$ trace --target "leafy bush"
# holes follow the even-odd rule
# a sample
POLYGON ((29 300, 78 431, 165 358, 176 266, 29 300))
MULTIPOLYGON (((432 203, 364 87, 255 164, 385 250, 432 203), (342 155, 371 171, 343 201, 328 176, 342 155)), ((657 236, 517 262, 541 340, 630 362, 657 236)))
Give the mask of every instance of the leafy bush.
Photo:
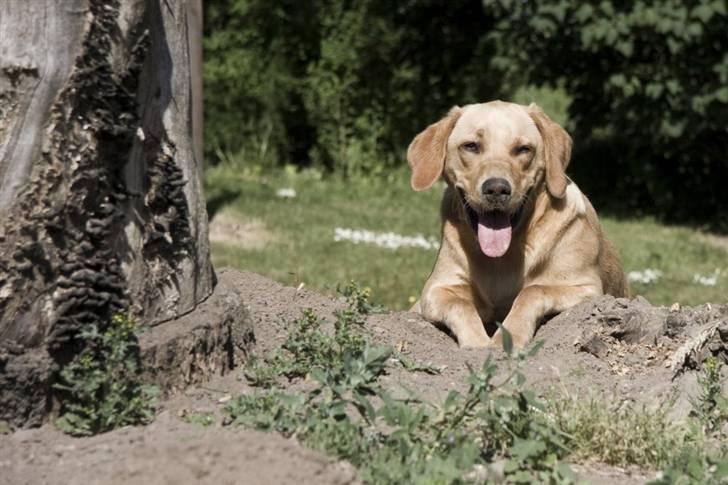
POLYGON ((361 288, 358 283, 352 280, 346 285, 342 287, 337 285, 337 291, 346 298, 349 310, 363 315, 375 313, 382 313, 387 310, 381 305, 373 304, 370 302, 371 292, 371 288, 361 288))
POLYGON ((723 365, 719 359, 714 356, 710 356, 703 362, 703 374, 697 379, 701 389, 701 394, 693 403, 693 414, 703 425, 707 432, 724 432, 728 434, 728 395, 723 393, 721 378, 721 370, 723 365), (723 430, 724 425, 727 429, 723 430))
POLYGON ((721 220, 716 212, 728 216, 728 194, 720 181, 728 179, 728 131, 728 8, 723 0, 678 0, 575 2, 568 0, 523 1, 519 0, 484 0, 488 10, 501 19, 497 33, 503 59, 533 84, 562 84, 573 99, 569 110, 576 132, 577 148, 584 139, 591 143, 577 153, 578 161, 572 170, 590 193, 596 193, 598 203, 617 203, 630 210, 655 211, 671 219, 714 221, 721 220))
MULTIPOLYGON (((497 369, 489 357, 480 370, 471 370, 468 391, 464 394, 452 391, 441 404, 428 403, 411 393, 397 398, 378 383, 389 363, 399 361, 405 368, 430 372, 436 369, 411 363, 389 347, 372 345, 365 336, 354 332, 361 324, 363 314, 371 310, 366 292, 351 283, 344 288, 350 306, 337 314, 333 337, 323 332, 320 319, 309 310, 294 324, 282 350, 256 362, 246 375, 252 384, 269 386, 269 390, 240 396, 226 405, 227 422, 295 436, 308 446, 349 461, 358 468, 366 483, 426 483, 481 482, 506 477, 509 483, 571 483, 573 478, 569 468, 558 461, 566 453, 565 436, 554 427, 546 416, 543 404, 523 386, 525 379, 518 367, 528 354, 519 354, 513 371, 499 383, 494 382, 497 369), (277 389, 275 376, 280 374, 290 377, 310 377, 314 386, 299 394, 288 394, 277 389)), ((509 353, 513 350, 508 338, 503 345, 509 353)))
POLYGON ((120 426, 146 423, 153 420, 157 388, 141 383, 137 338, 137 325, 129 316, 116 315, 106 329, 101 331, 94 325, 81 332, 80 336, 85 346, 84 350, 61 370, 58 382, 54 386, 58 393, 61 402, 60 417, 55 423, 62 431, 74 435, 90 435, 111 430, 120 426))
POLYGON ((457 0, 445 3, 432 0, 408 0, 394 4, 384 0, 364 0, 357 2, 318 0, 308 2, 280 1, 274 6, 263 0, 205 1, 205 63, 207 142, 208 153, 243 153, 249 160, 270 164, 294 163, 300 166, 315 163, 346 175, 377 172, 404 163, 404 149, 417 132, 447 111, 452 105, 496 97, 503 90, 499 72, 488 64, 494 47, 485 37, 492 21, 486 16, 480 0, 457 0))
POLYGON ((368 342, 361 333, 364 315, 380 311, 380 307, 369 302, 369 290, 361 289, 357 283, 352 281, 339 290, 348 302, 347 307, 336 312, 336 319, 333 326, 333 335, 324 331, 323 322, 316 313, 309 309, 304 310, 302 316, 291 325, 289 334, 280 348, 263 357, 253 358, 246 368, 245 376, 252 385, 267 387, 277 386, 279 377, 285 377, 290 380, 304 377, 315 371, 325 369, 341 371, 349 362, 360 358, 370 351, 386 359, 391 357, 408 370, 435 373, 440 371, 429 364, 420 363, 402 354, 380 348, 371 348, 368 342))
POLYGON ((715 484, 728 482, 728 399, 722 388, 721 368, 723 364, 714 356, 710 356, 704 361, 702 374, 698 377, 701 393, 692 403, 691 429, 694 443, 678 448, 673 452, 670 462, 660 474, 659 478, 651 483, 657 485, 701 483, 715 484))
POLYGON ((359 355, 364 351, 365 343, 361 336, 353 332, 352 326, 361 323, 353 312, 347 313, 340 313, 336 323, 336 332, 333 336, 321 331, 321 320, 312 310, 308 309, 303 312, 302 317, 295 321, 289 334, 281 349, 261 359, 253 359, 246 372, 246 376, 253 385, 270 386, 275 384, 281 375, 289 379, 305 377, 313 368, 342 366, 345 359, 353 355, 359 355))
POLYGON ((728 446, 722 444, 719 454, 704 455, 701 450, 687 447, 680 449, 676 458, 664 471, 659 474, 659 478, 651 482, 650 485, 697 484, 722 484, 728 482, 728 446))
POLYGON ((349 356, 341 366, 313 369, 310 374, 317 386, 302 394, 293 395, 274 390, 240 396, 227 406, 228 422, 295 436, 309 446, 348 461, 359 468, 366 483, 451 483, 463 480, 481 482, 505 475, 509 483, 572 483, 573 477, 568 467, 558 462, 566 451, 564 437, 545 417, 542 405, 531 392, 522 388, 523 376, 517 371, 502 383, 495 384, 496 367, 489 358, 480 370, 471 372, 469 390, 464 394, 452 391, 442 404, 427 403, 416 397, 396 398, 377 383, 384 370, 392 349, 366 346, 359 356, 349 356))

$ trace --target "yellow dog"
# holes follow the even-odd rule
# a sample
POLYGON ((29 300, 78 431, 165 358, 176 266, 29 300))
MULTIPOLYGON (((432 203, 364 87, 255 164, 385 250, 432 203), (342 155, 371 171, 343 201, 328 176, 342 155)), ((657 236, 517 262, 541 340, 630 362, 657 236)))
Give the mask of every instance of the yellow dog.
POLYGON ((502 344, 500 329, 490 339, 484 325, 498 321, 511 333, 515 347, 522 347, 530 342, 540 321, 590 297, 607 293, 618 297, 627 295, 627 285, 618 255, 603 233, 592 205, 575 184, 564 175, 571 155, 571 139, 564 129, 554 122, 536 105, 525 106, 498 101, 453 108, 443 119, 431 125, 413 139, 406 156, 412 171, 411 185, 415 191, 426 190, 442 175, 448 186, 441 204, 442 241, 435 265, 414 308, 428 320, 444 324, 454 335, 461 347, 482 347, 502 344))

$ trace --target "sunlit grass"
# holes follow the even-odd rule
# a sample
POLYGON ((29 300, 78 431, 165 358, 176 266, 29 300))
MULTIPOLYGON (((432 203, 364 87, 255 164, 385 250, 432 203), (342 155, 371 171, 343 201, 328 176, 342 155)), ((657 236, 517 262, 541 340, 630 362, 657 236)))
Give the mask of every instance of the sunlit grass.
MULTIPOLYGON (((272 236, 262 247, 252 248, 229 241, 225 243, 211 242, 215 267, 230 266, 266 275, 288 285, 304 285, 332 292, 341 283, 353 279, 372 289, 372 300, 393 309, 408 309, 412 298, 418 295, 435 261, 436 251, 417 248, 384 249, 374 246, 334 240, 334 229, 338 227, 395 233, 406 236, 439 237, 439 201, 444 185, 439 184, 424 193, 415 193, 409 187, 409 177, 406 171, 396 172, 385 178, 346 181, 322 176, 312 171, 297 174, 294 170, 265 172, 245 168, 240 164, 229 163, 208 170, 206 176, 207 196, 212 207, 242 221, 260 220, 272 236), (280 198, 275 192, 282 188, 294 188, 295 198, 280 198)), ((632 283, 633 293, 643 295, 654 304, 728 302, 728 251, 708 244, 700 234, 689 228, 664 226, 650 219, 624 220, 602 217, 605 232, 618 248, 627 271, 641 271, 649 268, 661 271, 663 277, 651 284, 632 283), (721 271, 714 286, 704 286, 694 281, 695 275, 709 276, 721 271)))

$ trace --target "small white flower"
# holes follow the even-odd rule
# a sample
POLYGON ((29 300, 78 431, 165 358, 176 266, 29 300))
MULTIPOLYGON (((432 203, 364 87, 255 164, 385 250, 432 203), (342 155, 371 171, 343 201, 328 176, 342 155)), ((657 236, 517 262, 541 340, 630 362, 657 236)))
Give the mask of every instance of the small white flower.
POLYGON ((712 275, 707 275, 695 274, 692 282, 705 286, 715 286, 721 273, 720 269, 716 269, 712 275))
POLYGON ((338 242, 341 241, 349 241, 355 244, 371 244, 388 249, 395 250, 404 247, 411 247, 431 250, 439 248, 439 241, 434 237, 427 238, 420 234, 413 236, 405 236, 390 232, 375 232, 367 230, 362 230, 346 228, 335 228, 334 233, 334 240, 338 242))
POLYGON ((628 280, 631 282, 635 282, 645 284, 650 284, 655 282, 661 278, 663 274, 660 270, 649 268, 641 271, 630 271, 627 276, 628 280))
POLYGON ((280 198, 285 198, 290 199, 295 198, 297 194, 296 193, 295 189, 288 187, 290 188, 281 188, 276 191, 276 196, 280 198))

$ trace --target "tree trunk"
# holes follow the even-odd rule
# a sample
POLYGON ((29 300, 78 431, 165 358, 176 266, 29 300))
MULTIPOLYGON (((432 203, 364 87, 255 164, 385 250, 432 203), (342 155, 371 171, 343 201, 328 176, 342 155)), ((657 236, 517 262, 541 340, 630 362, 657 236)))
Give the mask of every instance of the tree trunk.
POLYGON ((5 0, 0 3, 0 221, 0 384, 0 388, 20 384, 9 375, 9 356, 34 351, 47 352, 52 364, 63 364, 78 351, 77 333, 90 323, 104 327, 114 314, 127 311, 144 323, 153 324, 188 313, 211 293, 214 276, 209 260, 207 220, 201 182, 202 150, 201 95, 201 0, 5 0))

